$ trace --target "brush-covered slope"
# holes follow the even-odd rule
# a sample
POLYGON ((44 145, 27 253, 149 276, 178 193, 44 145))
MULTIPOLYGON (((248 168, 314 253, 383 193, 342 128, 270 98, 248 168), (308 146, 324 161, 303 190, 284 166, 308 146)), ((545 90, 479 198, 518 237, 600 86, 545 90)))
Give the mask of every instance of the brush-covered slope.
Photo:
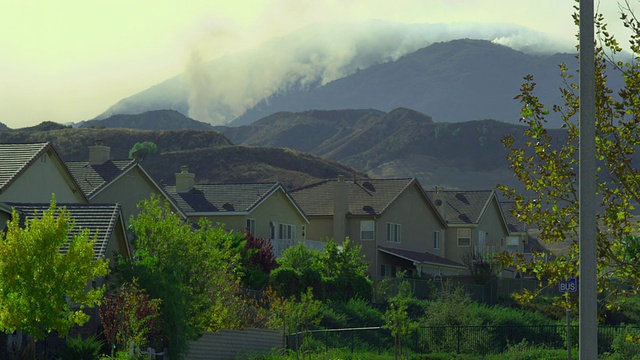
POLYGON ((246 146, 235 146, 223 135, 217 131, 209 130, 171 130, 153 131, 122 129, 101 129, 89 128, 81 129, 66 128, 49 131, 23 130, 0 131, 0 142, 34 142, 51 141, 65 161, 84 161, 88 159, 88 146, 93 145, 96 139, 102 139, 105 145, 111 146, 111 159, 127 159, 130 148, 137 142, 151 141, 157 145, 158 153, 146 157, 142 162, 143 167, 155 180, 173 184, 175 180, 175 173, 179 171, 181 165, 188 165, 191 172, 196 173, 196 183, 250 182, 280 181, 297 187, 326 178, 334 178, 341 174, 348 175, 367 176, 350 167, 337 162, 283 148, 266 148, 246 146))
POLYGON ((96 128, 123 128, 145 130, 164 130, 187 129, 191 129, 212 130, 214 128, 209 124, 194 120, 174 110, 155 110, 141 113, 142 114, 126 114, 116 115, 100 120, 91 120, 80 123, 78 127, 85 128, 91 127, 96 128))

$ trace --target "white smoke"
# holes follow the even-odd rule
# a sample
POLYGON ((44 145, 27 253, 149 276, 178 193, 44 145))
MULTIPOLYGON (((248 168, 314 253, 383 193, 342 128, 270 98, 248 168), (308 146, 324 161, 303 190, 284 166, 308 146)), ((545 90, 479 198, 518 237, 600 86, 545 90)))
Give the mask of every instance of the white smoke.
MULTIPOLYGON (((264 43, 256 48, 221 57, 213 61, 205 62, 201 53, 215 53, 215 49, 208 49, 201 44, 193 51, 183 78, 189 91, 189 117, 217 125, 223 125, 243 114, 247 110, 270 97, 293 89, 308 88, 323 85, 375 64, 395 60, 404 55, 436 42, 465 38, 490 40, 528 53, 549 53, 573 51, 571 46, 553 42, 548 36, 522 27, 506 24, 481 24, 471 23, 449 24, 403 24, 378 21, 370 21, 358 23, 326 23, 312 25, 290 34, 264 43)), ((209 46, 216 47, 215 41, 209 46)))

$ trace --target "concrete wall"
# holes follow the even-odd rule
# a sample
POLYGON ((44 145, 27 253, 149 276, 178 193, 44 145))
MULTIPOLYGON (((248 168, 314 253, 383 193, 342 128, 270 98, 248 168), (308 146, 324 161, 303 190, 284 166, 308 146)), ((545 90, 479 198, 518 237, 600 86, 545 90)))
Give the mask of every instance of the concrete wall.
POLYGON ((201 338, 189 344, 189 349, 184 359, 188 360, 229 360, 249 358, 248 355, 269 354, 282 351, 283 347, 283 338, 282 331, 261 329, 247 329, 243 330, 223 330, 219 332, 203 334, 201 338))

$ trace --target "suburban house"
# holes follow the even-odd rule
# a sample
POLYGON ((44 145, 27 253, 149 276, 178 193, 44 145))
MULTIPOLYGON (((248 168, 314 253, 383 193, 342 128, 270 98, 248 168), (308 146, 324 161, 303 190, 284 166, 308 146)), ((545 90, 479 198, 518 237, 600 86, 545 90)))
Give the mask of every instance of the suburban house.
POLYGON ((307 238, 306 229, 309 222, 304 212, 292 198, 282 184, 276 182, 272 183, 201 184, 195 184, 195 174, 189 173, 187 167, 183 166, 180 173, 176 173, 176 186, 166 186, 165 190, 185 214, 190 221, 197 224, 201 218, 205 218, 214 224, 218 223, 223 224, 227 230, 247 231, 258 237, 271 239, 276 255, 283 249, 307 238))
POLYGON ((443 239, 447 224, 426 195, 418 181, 414 178, 384 179, 358 179, 346 180, 341 176, 336 180, 327 180, 292 190, 291 195, 306 213, 310 221, 307 231, 307 238, 319 240, 332 237, 339 244, 346 238, 362 246, 362 253, 370 264, 369 274, 373 276, 394 276, 401 271, 417 274, 435 274, 454 275, 465 272, 466 268, 461 262, 451 260, 445 257, 447 245, 443 239))
MULTIPOLYGON (((115 260, 115 254, 119 254, 126 258, 132 258, 132 251, 127 237, 125 225, 119 204, 91 204, 57 203, 56 207, 64 207, 68 211, 71 218, 75 222, 75 226, 69 233, 70 238, 75 235, 86 229, 89 231, 91 240, 95 235, 96 242, 94 245, 95 258, 102 258, 109 259, 112 266, 115 260)), ((5 208, 9 207, 16 210, 22 221, 34 218, 49 208, 50 203, 26 203, 10 202, 4 204, 5 208)), ((64 248, 60 250, 64 253, 64 248)))
POLYGON ((506 249, 509 236, 511 235, 500 204, 495 192, 491 190, 470 191, 437 189, 433 191, 424 191, 434 205, 446 223, 445 240, 447 244, 443 256, 454 261, 469 264, 491 258, 496 254, 506 249))
POLYGON ((125 223, 129 224, 130 218, 138 213, 137 205, 140 201, 148 199, 154 194, 160 196, 168 201, 173 211, 178 212, 183 218, 187 217, 158 184, 153 180, 136 159, 110 160, 110 147, 104 145, 101 140, 96 140, 96 145, 88 147, 88 161, 76 162, 67 162, 66 164, 74 178, 91 203, 117 203, 121 206, 125 223))
POLYGON ((6 143, 0 144, 0 202, 16 202, 49 203, 54 193, 58 203, 87 203, 88 199, 50 142, 42 143, 6 143))
MULTIPOLYGON (((94 259, 102 258, 109 260, 109 266, 113 268, 118 254, 127 259, 133 258, 119 204, 71 204, 56 204, 57 207, 65 207, 76 226, 67 234, 70 241, 74 236, 86 230, 90 233, 88 238, 96 240, 93 247, 94 251, 94 259)), ((5 204, 17 212, 22 222, 37 217, 50 208, 50 203, 37 204, 33 203, 12 203, 5 204)), ((90 321, 77 330, 87 335, 98 333, 100 320, 97 307, 85 309, 86 313, 90 315, 90 321)), ((106 278, 100 278, 87 286, 103 286, 108 278, 108 274, 106 278)), ((67 247, 62 247, 59 252, 66 253, 67 247)))

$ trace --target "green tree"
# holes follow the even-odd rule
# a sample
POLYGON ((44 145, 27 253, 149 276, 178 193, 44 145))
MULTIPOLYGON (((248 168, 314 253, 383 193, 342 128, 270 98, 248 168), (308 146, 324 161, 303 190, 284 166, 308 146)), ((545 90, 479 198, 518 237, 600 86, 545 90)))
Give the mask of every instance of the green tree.
POLYGON ((394 359, 402 359, 404 354, 408 354, 408 343, 410 334, 417 329, 418 324, 409 317, 408 310, 408 302, 414 298, 411 289, 411 285, 408 281, 403 280, 398 287, 398 291, 396 295, 389 300, 388 307, 383 317, 385 322, 383 328, 389 329, 394 339, 394 359))
POLYGON ((168 203, 160 201, 159 197, 154 196, 149 200, 139 203, 140 213, 131 223, 136 245, 135 261, 120 261, 119 269, 123 282, 131 281, 134 277, 138 278, 138 284, 153 298, 163 299, 160 308, 160 320, 171 358, 178 358, 183 354, 189 341, 194 339, 204 331, 213 331, 223 328, 239 328, 251 323, 255 317, 250 304, 241 297, 239 284, 243 274, 243 268, 241 262, 241 252, 246 243, 242 233, 227 232, 223 228, 213 226, 203 219, 195 230, 190 224, 171 211, 168 203))
POLYGON ((136 158, 142 160, 147 156, 155 154, 157 151, 157 145, 149 140, 144 142, 136 142, 130 150, 129 153, 129 158, 136 158))
MULTIPOLYGON (((628 243, 621 240, 638 231, 638 223, 633 221, 633 211, 640 198, 640 177, 637 152, 640 141, 640 94, 640 24, 627 3, 627 10, 620 18, 626 27, 632 31, 629 48, 633 54, 633 61, 627 62, 614 59, 623 50, 609 31, 602 15, 597 15, 595 24, 598 41, 595 45, 596 124, 597 188, 596 198, 599 203, 597 218, 598 290, 604 306, 615 308, 620 300, 638 292, 640 281, 640 271, 636 260, 628 257, 628 243), (607 82, 613 76, 622 76, 625 86, 614 94, 607 82)), ((527 76, 517 98, 522 103, 521 122, 525 125, 524 142, 514 136, 507 136, 502 141, 508 152, 507 157, 515 176, 523 183, 525 192, 506 186, 499 186, 505 196, 515 201, 514 215, 527 224, 539 227, 541 240, 547 243, 569 241, 578 237, 578 186, 576 176, 578 172, 579 108, 578 85, 563 63, 560 74, 566 85, 561 91, 564 103, 549 108, 544 106, 535 94, 535 83, 532 76, 527 76), (551 114, 561 117, 563 132, 554 136, 546 127, 546 117, 551 114)), ((501 257, 503 264, 534 275, 546 286, 553 287, 567 276, 578 276, 579 245, 573 241, 566 255, 555 254, 547 261, 540 257, 530 261, 519 255, 501 257)), ((523 302, 536 297, 541 291, 525 291, 516 297, 523 302)), ((564 307, 565 301, 559 298, 555 303, 564 307)), ((574 14, 575 24, 579 23, 578 15, 574 14)))
POLYGON ((95 259, 93 247, 95 242, 86 230, 69 238, 69 234, 75 226, 66 208, 57 208, 53 197, 49 209, 35 214, 33 218, 26 220, 23 228, 17 212, 13 211, 12 218, 7 224, 7 233, 0 233, 0 329, 4 332, 12 332, 18 329, 22 330, 33 336, 36 341, 44 339, 51 331, 56 331, 64 337, 72 326, 84 324, 90 316, 84 312, 84 308, 99 305, 105 287, 91 288, 87 286, 94 279, 106 276, 108 272, 108 261, 101 258, 95 259))

